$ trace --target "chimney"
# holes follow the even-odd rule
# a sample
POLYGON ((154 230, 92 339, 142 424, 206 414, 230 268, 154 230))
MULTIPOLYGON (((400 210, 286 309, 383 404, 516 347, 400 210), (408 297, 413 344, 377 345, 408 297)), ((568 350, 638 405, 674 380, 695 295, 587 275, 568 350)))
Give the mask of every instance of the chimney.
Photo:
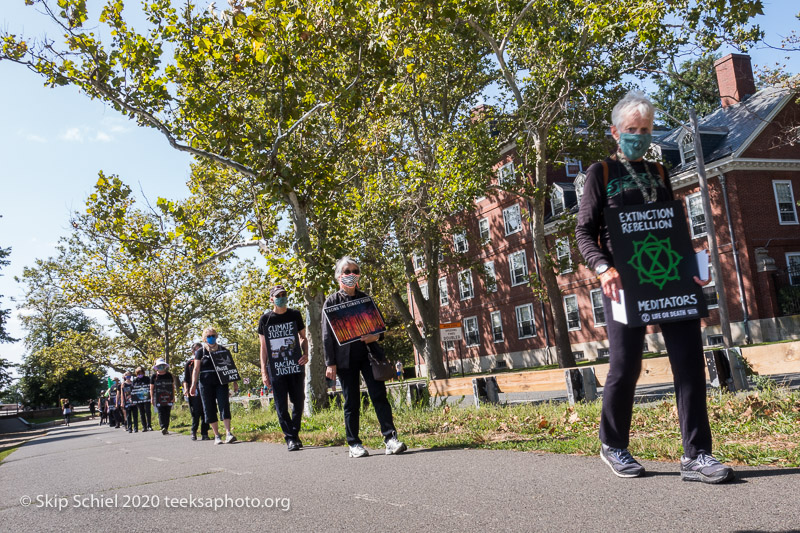
POLYGON ((750 56, 743 54, 729 54, 714 63, 720 93, 722 108, 727 107, 745 100, 756 92, 750 56))

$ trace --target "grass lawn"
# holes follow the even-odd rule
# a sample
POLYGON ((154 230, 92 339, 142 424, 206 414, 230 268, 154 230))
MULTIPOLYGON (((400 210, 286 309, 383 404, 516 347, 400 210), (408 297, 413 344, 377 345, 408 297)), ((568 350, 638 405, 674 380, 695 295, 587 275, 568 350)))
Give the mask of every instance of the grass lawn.
POLYGON ((21 445, 21 444, 9 448, 3 449, 0 453, 0 464, 12 453, 18 449, 21 445))
MULTIPOLYGON (((427 408, 413 408, 403 405, 394 405, 395 424, 401 438, 412 448, 438 448, 447 447, 521 450, 596 456, 599 452, 598 432, 601 403, 596 401, 571 407, 565 403, 552 403, 489 407, 480 409, 453 407, 437 404, 427 408)), ((800 393, 778 388, 736 395, 716 393, 708 396, 710 418, 714 440, 714 453, 719 459, 734 465, 751 465, 800 466, 800 393)), ((675 400, 634 407, 630 451, 642 459, 677 461, 682 453, 675 400)), ((274 409, 248 411, 236 403, 233 407, 233 430, 238 439, 249 441, 284 442, 274 409)), ((342 409, 331 408, 304 418, 301 437, 305 444, 323 446, 343 446, 345 442, 342 409)), ((373 408, 362 410, 361 435, 366 447, 382 448, 382 439, 373 408)), ((188 410, 174 409, 171 430, 188 433, 191 422, 188 410)))

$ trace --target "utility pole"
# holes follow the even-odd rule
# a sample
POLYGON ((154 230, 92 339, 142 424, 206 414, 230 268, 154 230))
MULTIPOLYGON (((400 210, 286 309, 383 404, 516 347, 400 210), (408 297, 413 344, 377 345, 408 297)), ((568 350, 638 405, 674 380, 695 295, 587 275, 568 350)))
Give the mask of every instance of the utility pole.
POLYGON ((695 153, 698 179, 706 222, 707 237, 711 261, 715 277, 715 289, 718 300, 718 311, 724 346, 729 349, 733 346, 731 330, 724 284, 713 216, 709 193, 704 160, 696 112, 694 108, 690 108, 689 113, 695 153))

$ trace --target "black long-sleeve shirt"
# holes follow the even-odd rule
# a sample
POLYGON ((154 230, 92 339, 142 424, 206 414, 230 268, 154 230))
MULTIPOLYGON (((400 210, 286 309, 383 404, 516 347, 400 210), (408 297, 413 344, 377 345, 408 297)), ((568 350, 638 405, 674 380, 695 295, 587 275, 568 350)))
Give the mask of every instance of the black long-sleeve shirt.
MULTIPOLYGON (((608 230, 604 215, 605 208, 644 204, 645 200, 639 188, 622 163, 618 162, 615 158, 610 157, 605 160, 608 165, 608 184, 604 186, 603 166, 598 162, 590 166, 586 173, 586 179, 580 205, 575 233, 578 247, 589 267, 593 270, 604 263, 614 267, 613 253, 608 230)), ((659 183, 656 200, 660 202, 673 200, 673 193, 666 170, 664 170, 664 181, 661 180, 657 163, 647 162, 650 172, 659 183)), ((647 176, 643 161, 631 163, 633 169, 647 182, 647 176)))

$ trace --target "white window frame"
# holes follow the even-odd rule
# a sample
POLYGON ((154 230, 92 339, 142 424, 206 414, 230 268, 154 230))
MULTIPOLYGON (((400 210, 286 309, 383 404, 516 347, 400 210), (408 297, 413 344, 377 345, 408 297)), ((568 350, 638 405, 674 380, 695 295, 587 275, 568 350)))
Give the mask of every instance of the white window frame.
POLYGON ((457 253, 465 253, 469 250, 466 232, 462 231, 453 235, 454 251, 457 253), (463 244, 463 250, 460 249, 459 241, 463 244))
MULTIPOLYGON (((702 293, 709 289, 713 290, 716 298, 716 292, 715 285, 716 287, 715 276, 713 266, 710 266, 709 271, 709 283, 708 283, 702 287, 702 293)), ((714 309, 719 307, 718 300, 716 304, 709 304, 707 301, 707 309, 714 309)), ((705 293, 704 296, 705 299, 705 293)))
POLYGON ((565 201, 564 192, 561 188, 557 186, 553 186, 552 194, 550 199, 552 215, 555 216, 559 215, 565 212, 566 208, 565 201))
POLYGON ((679 148, 682 164, 686 164, 696 160, 696 156, 694 146, 693 135, 684 131, 679 139, 679 148), (690 147, 688 151, 685 148, 690 147))
POLYGON ((460 300, 465 300, 472 299, 475 293, 474 288, 473 280, 472 279, 471 270, 467 269, 459 272, 458 276, 459 292, 460 300), (468 281, 469 293, 466 297, 463 289, 462 278, 468 281))
POLYGON ((704 211, 704 207, 702 201, 701 193, 700 191, 690 194, 685 197, 685 201, 690 229, 693 238, 699 238, 707 235, 708 227, 708 221, 704 211), (702 215, 704 231, 700 232, 695 232, 695 223, 694 216, 700 217, 702 215), (699 214, 693 215, 691 206, 698 197, 701 202, 693 204, 700 209, 699 214))
POLYGON ((573 158, 565 158, 565 171, 567 177, 575 177, 583 171, 582 164, 580 160, 573 158), (570 173, 570 165, 577 166, 577 171, 570 173))
POLYGON ((444 306, 449 305, 449 297, 447 285, 447 281, 446 277, 442 277, 438 279, 439 289, 440 306, 444 306))
POLYGON ((559 266, 562 262, 562 260, 565 256, 567 259, 567 265, 564 269, 560 270, 559 274, 565 274, 570 273, 573 271, 571 259, 571 252, 569 240, 569 237, 565 237, 556 240, 556 253, 559 266))
POLYGON ((517 327, 518 339, 522 339, 533 338, 537 336, 536 327, 532 303, 528 303, 515 307, 515 316, 517 327), (523 309, 527 309, 529 313, 530 318, 529 319, 533 331, 531 335, 522 335, 522 325, 521 321, 520 312, 523 309))
POLYGON ((478 224, 479 232, 479 236, 482 244, 490 243, 491 239, 491 229, 489 219, 484 217, 484 218, 479 219, 478 224))
POLYGON ((602 293, 602 289, 598 288, 590 291, 590 301, 592 305, 593 319, 595 327, 602 327, 607 325, 605 314, 605 310, 603 306, 602 293), (603 314, 603 320, 598 322, 597 312, 599 308, 603 314), (595 306, 595 295, 599 295, 599 306, 595 306))
POLYGON ((420 283, 419 285, 421 293, 422 293, 424 300, 428 301, 429 299, 429 294, 428 287, 427 283, 420 283))
POLYGON ((490 317, 491 330, 492 338, 494 343, 501 343, 505 341, 504 337, 502 321, 501 313, 499 310, 491 312, 490 317), (496 337, 497 331, 496 329, 499 325, 499 332, 500 338, 499 341, 496 337), (497 325, 495 322, 495 318, 497 318, 497 325))
POLYGON ((498 183, 500 186, 513 185, 515 181, 515 169, 513 161, 510 161, 499 168, 497 172, 498 179, 498 183))
POLYGON ((505 233, 506 236, 520 232, 523 226, 522 221, 520 207, 518 203, 503 210, 503 217, 505 233), (510 222, 515 215, 518 226, 515 229, 510 229, 510 222))
POLYGON ((567 319, 568 331, 576 331, 581 330, 580 309, 577 296, 576 294, 572 294, 563 296, 563 302, 565 313, 567 319), (569 322, 570 322, 569 316, 568 305, 567 300, 571 300, 574 302, 575 310, 577 314, 577 326, 570 326, 569 322))
POLYGON ((774 180, 772 181, 774 196, 775 198, 779 224, 782 225, 796 225, 800 224, 798 219, 797 208, 793 190, 793 186, 791 180, 774 180), (778 185, 787 185, 788 187, 790 198, 790 202, 794 219, 793 221, 783 221, 781 215, 781 204, 778 197, 778 185))
POLYGON ((528 282, 528 271, 527 258, 525 250, 520 250, 508 255, 509 268, 512 286, 516 286, 524 284, 528 282), (515 258, 521 256, 521 263, 524 271, 520 281, 515 277, 514 270, 515 258))
POLYGON ((576 202, 579 206, 584 192, 585 187, 586 175, 581 172, 576 177, 573 183, 574 183, 576 194, 576 202))
MULTIPOLYGON (((789 269, 795 262, 800 266, 800 252, 792 252, 784 254, 786 255, 787 275, 789 270, 789 269), (796 260, 792 259, 796 258, 796 260)), ((792 286, 800 286, 800 276, 797 277, 796 283, 792 283, 793 280, 790 275, 789 281, 792 286)))
POLYGON ((471 317, 467 317, 462 320, 462 322, 464 333, 464 339, 466 347, 480 346, 480 333, 478 325, 478 320, 476 315, 471 317), (470 344, 469 328, 468 324, 474 323, 474 331, 477 337, 477 342, 470 344))
POLYGON ((416 254, 412 254, 412 261, 413 267, 415 272, 421 270, 425 269, 425 264, 424 255, 414 253, 416 254))
POLYGON ((498 288, 495 266, 494 265, 494 261, 489 261, 484 264, 484 271, 486 275, 487 282, 486 287, 487 292, 497 292, 498 288))

